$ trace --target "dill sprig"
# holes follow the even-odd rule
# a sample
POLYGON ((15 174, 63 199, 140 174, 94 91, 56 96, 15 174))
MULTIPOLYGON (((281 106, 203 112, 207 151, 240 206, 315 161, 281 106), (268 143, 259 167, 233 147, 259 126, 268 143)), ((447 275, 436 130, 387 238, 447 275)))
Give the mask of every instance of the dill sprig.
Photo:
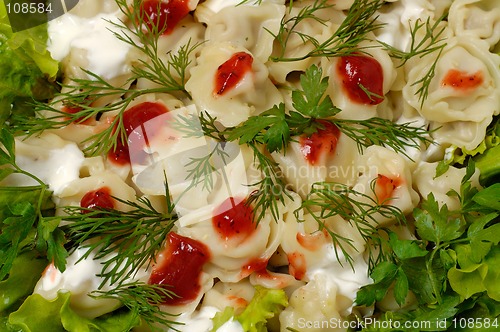
POLYGON ((254 161, 257 161, 257 167, 263 176, 262 180, 249 185, 257 188, 250 194, 246 203, 254 207, 254 221, 257 223, 264 218, 267 212, 269 211, 275 220, 279 220, 279 204, 285 205, 285 196, 293 200, 286 183, 283 178, 281 171, 277 163, 270 157, 262 152, 257 144, 253 143, 247 143, 252 150, 254 155, 254 161))
POLYGON ((163 328, 167 327, 172 330, 177 331, 175 325, 183 324, 169 318, 175 316, 161 310, 159 306, 165 298, 172 298, 176 296, 173 292, 162 286, 158 285, 148 284, 138 281, 134 281, 121 284, 109 290, 104 291, 99 289, 88 294, 95 299, 115 299, 119 301, 128 309, 136 314, 144 320, 152 330, 160 330, 159 325, 163 328))
POLYGON ((427 72, 423 75, 421 79, 412 83, 412 86, 420 85, 416 93, 422 106, 428 95, 429 84, 435 75, 435 68, 444 48, 446 45, 445 38, 442 36, 446 28, 445 25, 439 25, 446 17, 446 13, 431 24, 430 17, 424 22, 420 19, 416 20, 413 27, 409 21, 409 27, 411 40, 408 51, 400 50, 382 41, 378 41, 389 54, 393 58, 399 60, 399 68, 408 62, 412 58, 417 57, 422 58, 431 54, 437 54, 433 63, 427 72), (419 36, 423 30, 423 35, 419 36))
MULTIPOLYGON (((348 248, 356 250, 352 242, 352 240, 336 233, 328 226, 326 222, 330 217, 339 216, 354 226, 365 241, 371 241, 374 245, 381 244, 380 236, 377 229, 377 217, 388 218, 392 218, 400 222, 404 222, 405 218, 400 209, 384 202, 379 202, 371 196, 357 191, 344 184, 332 182, 318 182, 313 184, 311 189, 299 208, 294 213, 296 217, 300 222, 300 212, 303 211, 311 215, 318 224, 320 231, 326 230, 332 239, 337 260, 340 262, 345 259, 353 268, 353 260, 348 248)), ((384 254, 373 249, 370 253, 369 262, 373 265, 379 260, 372 256, 377 255, 384 254)), ((375 192, 375 181, 372 181, 370 185, 371 192, 375 192)))
POLYGON ((139 16, 142 1, 138 0, 134 0, 131 5, 128 5, 126 0, 116 0, 117 3, 122 13, 126 16, 126 20, 119 23, 111 21, 109 22, 125 32, 113 32, 116 38, 128 44, 133 47, 144 55, 146 60, 139 59, 140 66, 134 66, 132 70, 135 77, 139 78, 144 78, 159 85, 166 91, 178 91, 183 93, 187 97, 191 97, 185 88, 186 76, 186 70, 191 61, 189 55, 201 44, 197 43, 191 45, 191 39, 184 45, 182 45, 176 53, 169 52, 169 61, 165 62, 159 57, 161 53, 159 50, 159 39, 166 28, 166 26, 158 28, 152 17, 150 24, 145 24, 139 16))
POLYGON ((319 10, 325 9, 335 6, 326 0, 316 0, 313 4, 306 6, 300 10, 296 16, 290 17, 284 17, 281 22, 279 31, 275 34, 269 31, 273 36, 280 47, 280 51, 278 55, 269 57, 274 62, 294 61, 298 61, 313 57, 338 57, 350 55, 357 52, 362 52, 364 48, 371 46, 358 46, 363 41, 368 40, 368 34, 382 27, 382 24, 377 24, 374 15, 384 2, 379 0, 355 0, 347 13, 346 17, 340 25, 332 35, 324 41, 321 42, 314 37, 301 32, 300 33, 299 26, 302 21, 309 20, 313 20, 323 25, 327 22, 315 14, 319 10), (289 40, 295 35, 298 36, 303 42, 312 44, 314 49, 303 55, 298 57, 287 57, 285 56, 289 40))
POLYGON ((102 259, 102 271, 97 275, 103 279, 99 288, 106 284, 120 284, 132 277, 141 269, 146 269, 155 261, 155 257, 166 237, 172 228, 177 218, 174 212, 174 206, 169 197, 168 187, 166 184, 167 191, 166 198, 167 212, 163 213, 156 210, 147 198, 138 198, 137 202, 127 201, 114 197, 118 201, 130 207, 131 211, 121 211, 113 209, 90 209, 78 207, 67 207, 63 210, 69 215, 62 217, 68 223, 60 228, 67 234, 70 250, 81 247, 88 248, 81 260, 86 259, 93 253, 96 259, 102 259))
POLYGON ((420 127, 414 127, 412 122, 398 124, 386 119, 375 117, 360 121, 358 120, 335 119, 331 122, 336 125, 342 133, 356 142, 359 151, 362 152, 364 148, 373 145, 377 145, 390 148, 396 152, 405 156, 411 159, 406 150, 408 148, 420 148, 420 144, 432 142, 429 135, 429 131, 420 127))

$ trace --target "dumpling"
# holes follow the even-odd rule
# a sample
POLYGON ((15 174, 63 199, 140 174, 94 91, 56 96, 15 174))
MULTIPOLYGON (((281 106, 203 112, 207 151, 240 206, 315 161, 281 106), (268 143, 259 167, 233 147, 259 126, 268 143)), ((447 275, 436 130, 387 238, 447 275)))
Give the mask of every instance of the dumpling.
POLYGON ((423 74, 427 72, 436 60, 437 55, 425 57, 408 72, 408 83, 403 89, 403 95, 410 105, 421 113, 426 119, 443 123, 457 121, 470 121, 479 122, 500 112, 500 74, 498 70, 500 63, 500 56, 489 53, 484 43, 474 38, 465 36, 458 38, 452 38, 448 42, 436 64, 435 71, 435 76, 430 83, 427 98, 421 106, 417 92, 419 85, 414 83, 420 80, 423 74))
POLYGON ((200 112, 207 112, 225 127, 236 126, 250 117, 265 111, 282 102, 282 97, 268 76, 267 67, 257 59, 246 48, 227 42, 209 44, 204 48, 197 60, 197 65, 191 69, 191 77, 186 84, 186 88, 200 112))
POLYGON ((264 63, 267 61, 272 51, 272 47, 274 38, 272 34, 277 34, 280 26, 281 19, 285 13, 285 5, 265 2, 257 6, 249 5, 228 6, 224 8, 211 17, 206 23, 207 27, 205 38, 210 43, 216 43, 226 41, 230 41, 249 50, 255 58, 264 63))
POLYGON ((486 41, 491 49, 500 41, 500 7, 498 1, 494 0, 455 0, 450 9, 448 17, 449 25, 457 36, 461 36, 468 35, 486 41))
MULTIPOLYGON (((381 204, 387 204, 397 208, 404 214, 412 213, 413 208, 419 203, 419 197, 412 186, 412 182, 410 162, 404 157, 389 149, 378 146, 369 146, 361 157, 359 164, 360 176, 352 189, 356 192, 365 195, 352 194, 352 198, 356 200, 370 205, 381 204)), ((394 215, 385 216, 378 213, 367 221, 374 227, 386 225, 397 221, 394 215)))

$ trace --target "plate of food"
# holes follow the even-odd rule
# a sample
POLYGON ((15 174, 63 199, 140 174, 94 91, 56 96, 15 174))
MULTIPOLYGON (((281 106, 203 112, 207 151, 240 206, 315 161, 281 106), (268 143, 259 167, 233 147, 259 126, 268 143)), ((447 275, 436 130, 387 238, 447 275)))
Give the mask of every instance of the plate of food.
POLYGON ((3 89, 0 95, 0 331, 222 331, 397 331, 498 330, 500 310, 499 265, 500 216, 500 9, 494 0, 337 0, 286 1, 282 0, 146 0, 6 1, 0 1, 0 70, 3 89))

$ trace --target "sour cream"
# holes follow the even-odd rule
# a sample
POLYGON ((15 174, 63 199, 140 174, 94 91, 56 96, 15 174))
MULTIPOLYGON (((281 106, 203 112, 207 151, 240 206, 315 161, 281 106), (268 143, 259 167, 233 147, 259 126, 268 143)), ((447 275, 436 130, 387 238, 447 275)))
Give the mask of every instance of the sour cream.
MULTIPOLYGON (((50 187, 48 188, 57 196, 72 181, 79 178, 80 169, 85 159, 83 153, 75 143, 65 141, 52 134, 45 134, 39 137, 33 137, 28 140, 16 140, 16 164, 22 169, 34 175, 50 187)), ((2 182, 2 185, 9 186, 23 186, 38 185, 39 183, 27 176, 19 174, 12 174, 2 182)))
POLYGON ((49 38, 47 48, 51 55, 56 60, 61 61, 67 57, 73 48, 80 49, 86 52, 86 59, 89 63, 84 67, 92 72, 106 79, 110 79, 126 73, 130 71, 130 67, 127 63, 127 55, 132 46, 129 45, 115 37, 114 33, 122 34, 121 30, 112 23, 120 24, 119 17, 119 13, 101 13, 93 17, 88 18, 80 17, 71 13, 67 13, 54 20, 49 23, 48 30, 49 38))
POLYGON ((339 308, 339 312, 343 315, 348 315, 353 307, 357 292, 361 287, 372 283, 372 279, 368 275, 368 266, 364 259, 362 254, 353 257, 352 267, 345 261, 343 256, 339 252, 340 260, 337 259, 334 247, 331 245, 325 258, 325 262, 329 262, 306 273, 309 280, 314 280, 316 276, 321 276, 328 284, 335 285, 338 290, 338 294, 348 299, 353 304, 349 307, 343 308, 339 308))

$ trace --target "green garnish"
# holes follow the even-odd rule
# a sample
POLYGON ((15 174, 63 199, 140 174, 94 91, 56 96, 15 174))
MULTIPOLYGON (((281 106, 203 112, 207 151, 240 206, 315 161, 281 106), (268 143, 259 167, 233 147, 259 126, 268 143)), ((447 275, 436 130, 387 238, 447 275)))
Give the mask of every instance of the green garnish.
MULTIPOLYGON (((440 206, 431 192, 423 203, 413 213, 418 239, 414 240, 399 239, 395 233, 390 232, 388 243, 392 253, 388 259, 376 265, 371 274, 374 283, 361 288, 357 295, 356 301, 358 305, 370 305, 383 299, 391 286, 397 303, 403 306, 410 291, 417 297, 418 307, 405 309, 392 315, 386 313, 380 318, 384 320, 392 318, 401 321, 418 321, 429 320, 433 324, 447 320, 441 329, 451 326, 451 318, 457 315, 464 317, 474 314, 489 296, 491 305, 486 313, 486 317, 494 318, 498 313, 498 305, 493 301, 500 301, 500 293, 496 282, 499 271, 498 265, 500 232, 500 188, 498 184, 480 190, 473 186, 470 181, 475 169, 474 162, 470 162, 467 166, 466 174, 462 180, 460 192, 450 192, 449 195, 457 197, 461 203, 460 210, 450 211, 445 204, 440 206)), ((438 326, 432 325, 431 330, 438 330, 438 326)))
POLYGON ((379 0, 355 0, 347 13, 346 17, 334 33, 324 41, 320 41, 312 36, 302 33, 298 28, 303 21, 310 20, 316 21, 320 24, 325 24, 325 20, 316 15, 317 11, 335 6, 324 0, 315 0, 313 4, 303 7, 296 16, 288 17, 285 16, 281 21, 280 28, 277 34, 271 33, 280 47, 277 55, 269 57, 273 61, 298 61, 313 57, 340 57, 363 51, 367 46, 360 46, 360 42, 368 40, 369 33, 380 28, 382 25, 376 23, 376 17, 373 17, 377 10, 380 9, 384 2, 379 0), (312 44, 314 48, 305 54, 297 57, 286 57, 286 53, 289 40, 294 36, 298 36, 303 42, 312 44))
POLYGON ((408 21, 410 32, 411 41, 408 51, 400 50, 382 41, 378 41, 389 54, 392 57, 399 60, 399 67, 403 66, 411 59, 417 57, 422 58, 429 55, 437 53, 433 62, 428 71, 424 74, 420 80, 412 83, 412 86, 420 86, 416 92, 419 97, 421 108, 427 97, 430 83, 435 75, 435 69, 438 61, 446 44, 445 40, 442 36, 445 30, 446 26, 441 24, 447 15, 443 15, 432 24, 429 17, 424 24, 421 19, 416 20, 413 26, 408 21), (418 36, 424 27, 426 32, 422 36, 418 36))

